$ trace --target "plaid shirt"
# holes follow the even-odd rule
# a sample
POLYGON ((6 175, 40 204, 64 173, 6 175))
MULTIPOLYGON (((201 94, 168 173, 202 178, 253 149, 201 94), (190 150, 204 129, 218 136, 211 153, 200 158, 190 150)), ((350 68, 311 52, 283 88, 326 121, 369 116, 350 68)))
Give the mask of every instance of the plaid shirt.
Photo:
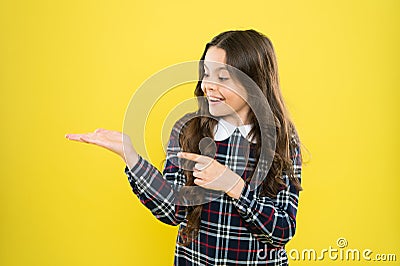
MULTIPOLYGON (((178 245, 182 240, 178 233, 174 264, 178 266, 187 265, 287 265, 288 261, 284 246, 295 234, 298 199, 298 192, 291 184, 287 175, 283 174, 283 179, 287 187, 279 191, 276 198, 260 196, 259 188, 252 190, 247 182, 238 200, 230 197, 226 194, 203 205, 198 236, 187 246, 178 245)), ((182 126, 179 120, 173 128, 168 145, 166 162, 162 173, 139 155, 139 162, 130 169, 126 166, 125 171, 133 191, 144 205, 148 208, 157 219, 169 225, 179 225, 179 232, 188 224, 186 218, 187 207, 173 203, 175 194, 172 190, 179 190, 187 181, 182 169, 171 163, 171 157, 181 150, 179 146, 179 130, 182 126)), ((241 148, 246 140, 237 128, 230 137, 221 141, 215 141, 217 148, 215 159, 241 175, 244 180, 253 172, 255 163, 254 154, 254 144, 250 144, 250 154, 246 164, 243 158, 241 148)), ((300 149, 296 148, 292 158, 295 174, 300 181, 301 175, 300 149)))

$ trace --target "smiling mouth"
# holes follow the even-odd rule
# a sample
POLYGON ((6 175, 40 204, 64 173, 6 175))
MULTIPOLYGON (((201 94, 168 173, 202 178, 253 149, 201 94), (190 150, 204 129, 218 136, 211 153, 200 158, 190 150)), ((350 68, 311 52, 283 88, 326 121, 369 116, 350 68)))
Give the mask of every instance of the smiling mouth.
POLYGON ((207 96, 207 97, 209 101, 209 102, 214 103, 218 103, 224 101, 225 99, 221 97, 207 96))

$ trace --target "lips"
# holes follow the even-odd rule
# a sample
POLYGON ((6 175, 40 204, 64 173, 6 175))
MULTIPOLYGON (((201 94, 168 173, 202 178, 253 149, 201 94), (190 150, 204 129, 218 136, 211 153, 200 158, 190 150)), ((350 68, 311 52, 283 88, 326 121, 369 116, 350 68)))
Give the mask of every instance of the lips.
POLYGON ((208 95, 207 97, 209 102, 212 104, 220 103, 221 102, 225 100, 223 97, 219 97, 213 96, 208 95))

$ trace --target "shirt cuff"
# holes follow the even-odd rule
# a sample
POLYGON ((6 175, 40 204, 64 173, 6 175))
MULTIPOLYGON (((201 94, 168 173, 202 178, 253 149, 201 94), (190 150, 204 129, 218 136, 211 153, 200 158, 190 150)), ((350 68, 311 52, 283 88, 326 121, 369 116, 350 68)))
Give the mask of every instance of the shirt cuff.
POLYGON ((247 183, 245 183, 244 187, 238 199, 234 199, 234 204, 238 211, 240 215, 244 218, 246 222, 252 222, 255 218, 252 209, 255 200, 254 197, 254 193, 255 191, 250 189, 250 185, 247 183))
MULTIPOLYGON (((257 206, 254 206, 257 204, 257 200, 256 189, 252 190, 249 184, 245 182, 245 185, 239 198, 238 199, 234 199, 234 204, 237 209, 239 213, 247 223, 251 224, 255 224, 257 220, 256 210, 257 206)), ((261 234, 257 233, 258 238, 261 239, 266 242, 271 244, 274 242, 271 237, 271 234, 267 235, 265 233, 261 234)))
POLYGON ((151 169, 150 164, 139 155, 138 156, 138 160, 136 164, 135 164, 130 170, 126 164, 124 171, 127 176, 132 188, 136 194, 141 194, 147 190, 150 184, 146 181, 146 177, 151 169))

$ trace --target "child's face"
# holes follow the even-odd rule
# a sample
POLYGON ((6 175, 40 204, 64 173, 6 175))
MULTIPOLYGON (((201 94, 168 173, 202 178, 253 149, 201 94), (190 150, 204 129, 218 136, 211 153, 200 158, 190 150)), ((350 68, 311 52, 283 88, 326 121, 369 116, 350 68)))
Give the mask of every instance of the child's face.
POLYGON ((212 46, 206 52, 204 63, 204 68, 205 74, 202 83, 202 88, 208 100, 210 114, 217 117, 222 117, 230 123, 238 125, 248 123, 247 119, 250 109, 250 108, 246 101, 247 95, 246 91, 241 84, 235 81, 226 67, 226 53, 224 49, 212 46))

